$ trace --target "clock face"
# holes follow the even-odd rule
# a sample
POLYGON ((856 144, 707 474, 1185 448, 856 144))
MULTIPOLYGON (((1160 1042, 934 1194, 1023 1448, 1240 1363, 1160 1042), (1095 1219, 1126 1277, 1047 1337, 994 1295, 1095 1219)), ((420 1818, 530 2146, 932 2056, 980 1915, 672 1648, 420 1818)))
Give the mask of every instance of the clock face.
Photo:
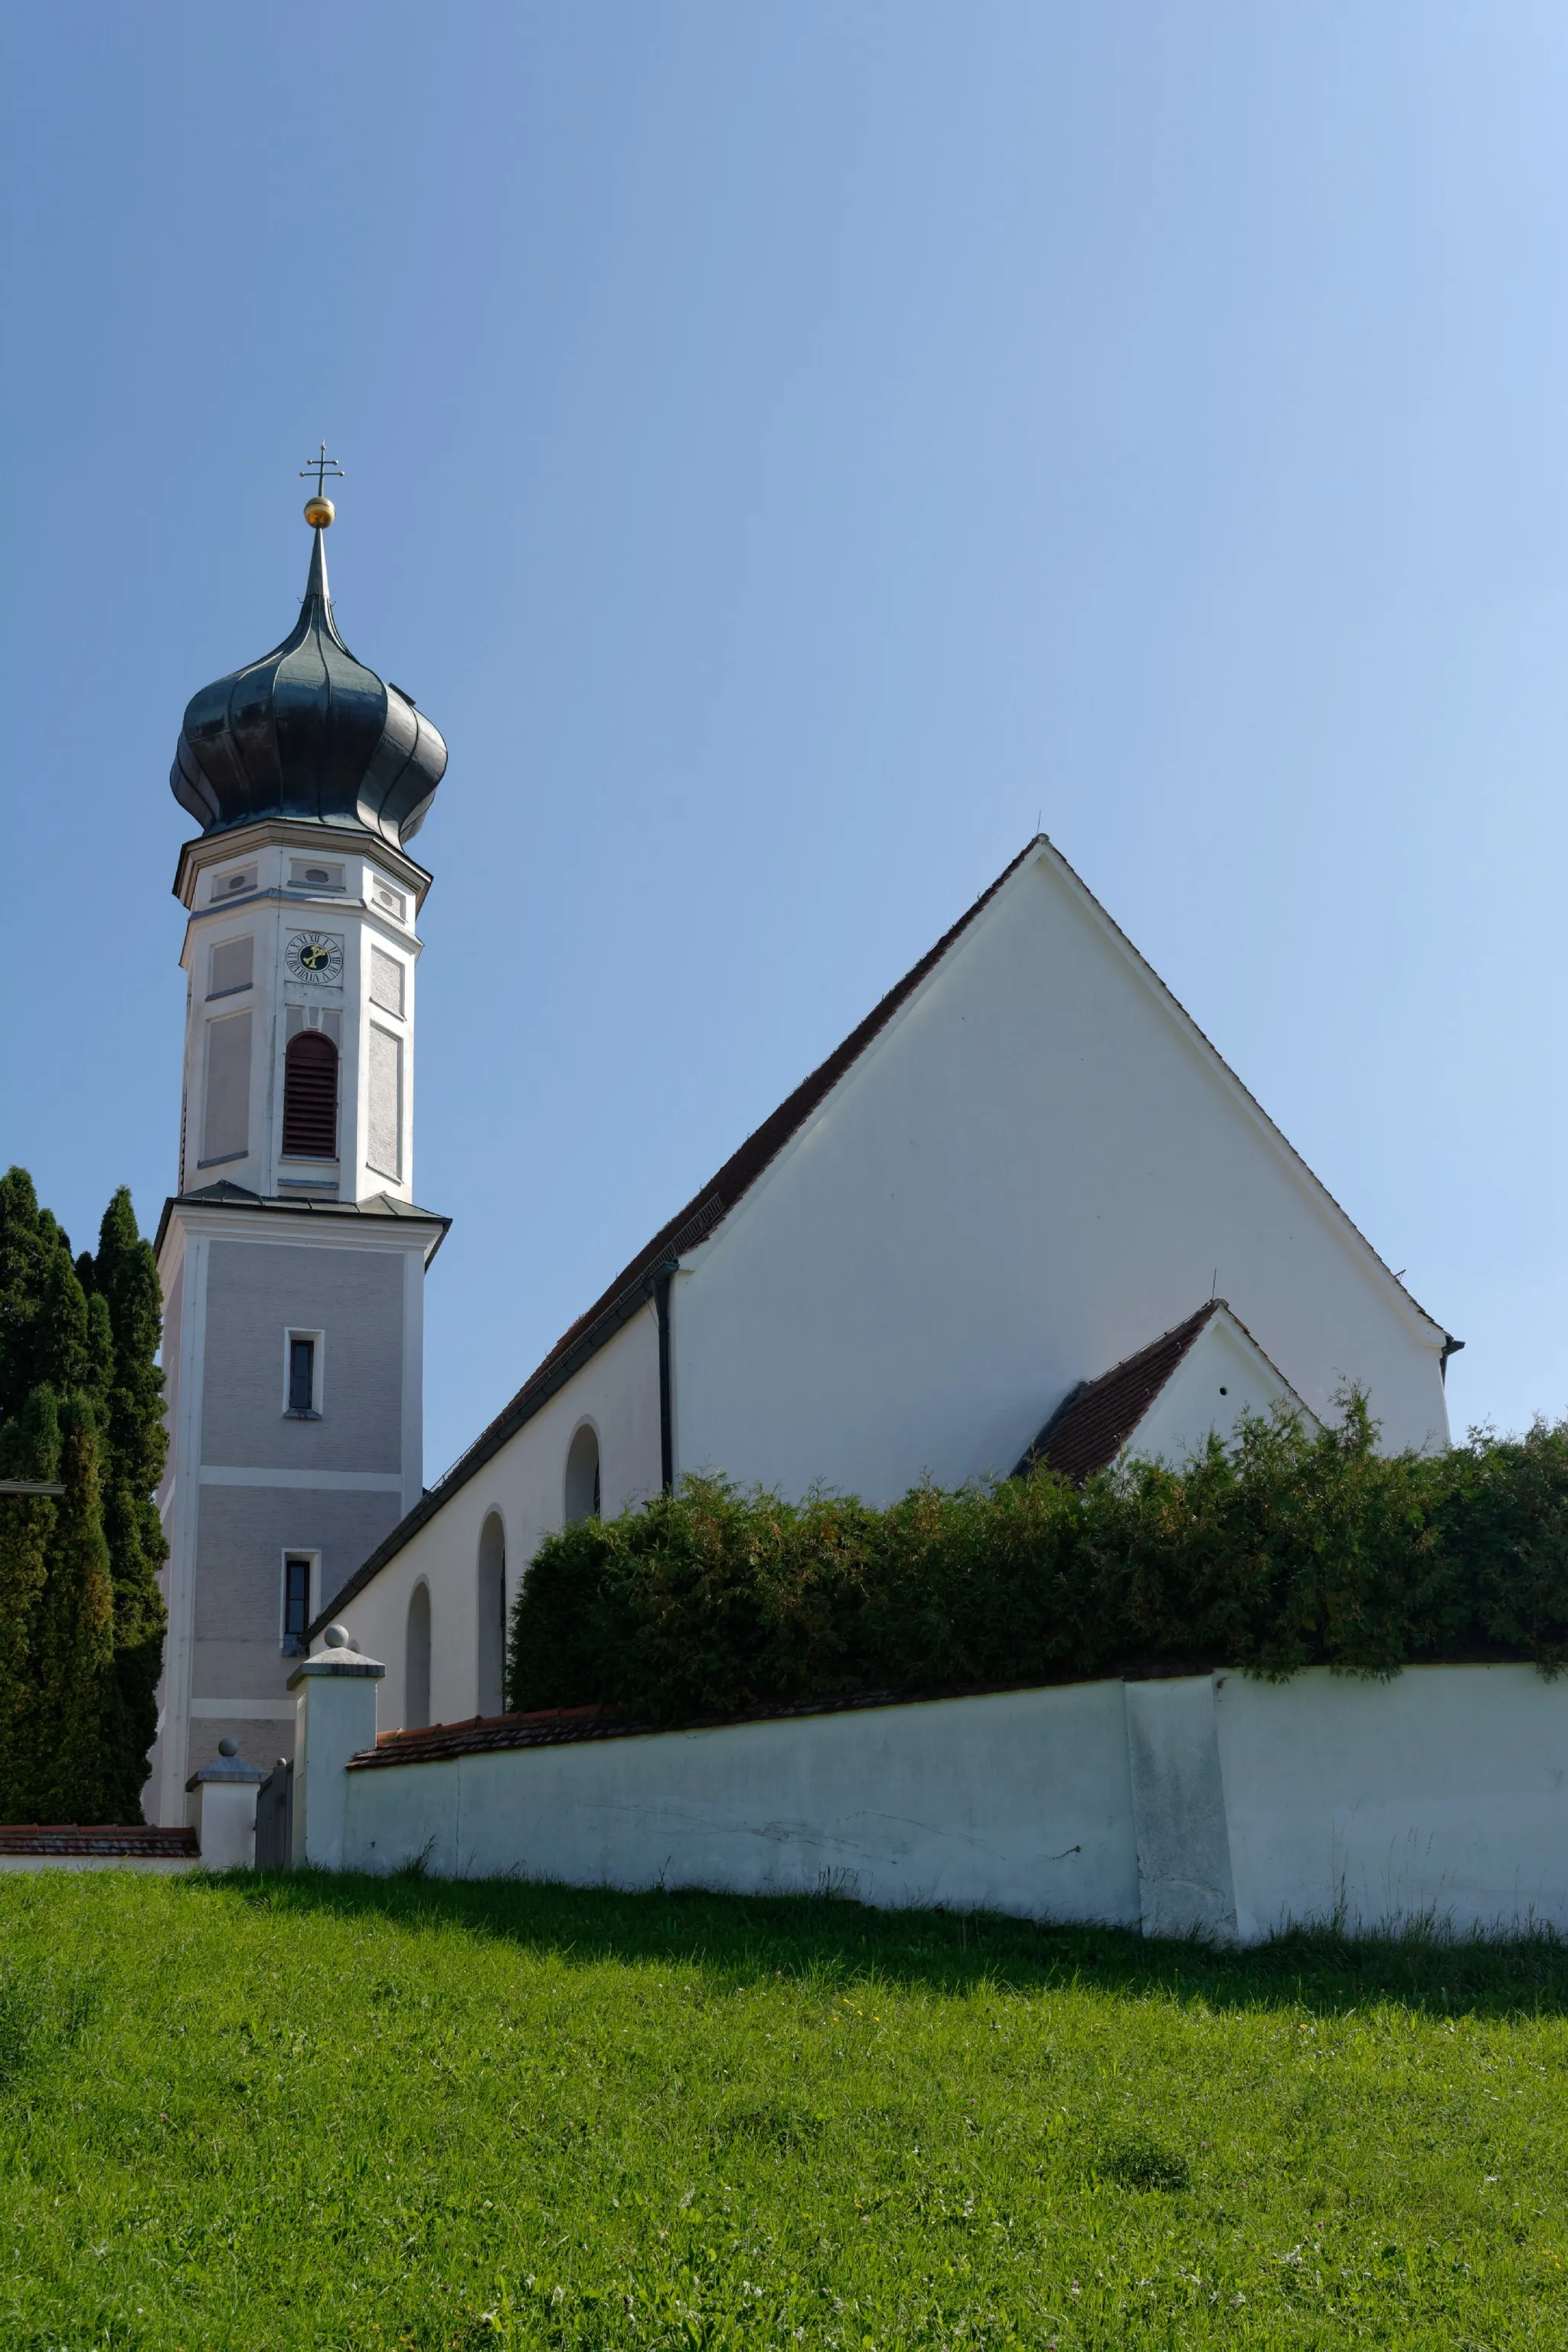
POLYGON ((304 983, 338 986, 342 981, 344 961, 342 940, 326 934, 306 931, 290 935, 286 947, 286 967, 290 977, 304 983))

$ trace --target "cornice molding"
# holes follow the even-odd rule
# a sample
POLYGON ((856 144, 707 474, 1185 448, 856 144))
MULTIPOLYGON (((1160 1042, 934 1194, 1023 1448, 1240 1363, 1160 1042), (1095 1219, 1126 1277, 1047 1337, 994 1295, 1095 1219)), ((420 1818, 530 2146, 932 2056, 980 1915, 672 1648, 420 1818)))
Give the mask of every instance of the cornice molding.
POLYGON ((310 824, 299 819, 270 816, 185 841, 179 853, 172 893, 193 912, 195 888, 202 872, 256 848, 282 845, 311 850, 320 854, 363 856, 386 868, 414 894, 416 911, 422 906, 434 877, 402 851, 381 837, 353 828, 310 824))
POLYGON ((411 1207, 394 1213, 361 1211, 355 1204, 304 1201, 202 1202, 174 1195, 165 1201, 153 1245, 161 1276, 175 1261, 179 1244, 199 1236, 246 1239, 307 1246, 372 1248, 403 1255, 417 1246, 427 1268, 453 1221, 441 1213, 411 1207))

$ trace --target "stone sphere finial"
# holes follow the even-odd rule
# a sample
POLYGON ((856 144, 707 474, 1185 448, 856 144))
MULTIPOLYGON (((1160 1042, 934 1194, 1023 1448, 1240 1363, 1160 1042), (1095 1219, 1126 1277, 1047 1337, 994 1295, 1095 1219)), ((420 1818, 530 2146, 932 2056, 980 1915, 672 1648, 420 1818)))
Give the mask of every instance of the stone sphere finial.
POLYGON ((326 1627, 323 1638, 329 1648, 340 1649, 349 1647, 350 1636, 347 1628, 339 1622, 326 1627))
POLYGON ((231 1737, 225 1737, 218 1741, 218 1754, 225 1759, 233 1759, 237 1753, 237 1742, 231 1737))

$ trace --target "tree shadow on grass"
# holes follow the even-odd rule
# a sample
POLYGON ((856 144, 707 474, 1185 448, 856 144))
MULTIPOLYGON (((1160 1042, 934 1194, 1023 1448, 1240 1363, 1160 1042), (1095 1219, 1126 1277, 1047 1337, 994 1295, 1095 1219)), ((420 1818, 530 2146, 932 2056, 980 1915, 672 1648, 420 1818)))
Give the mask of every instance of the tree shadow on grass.
POLYGON ((826 1986, 858 1980, 950 1994, 985 1989, 1019 1993, 1075 1986, 1128 1999, 1159 1996, 1217 2009, 1299 2008, 1328 2015, 1387 2001, 1436 2016, 1553 2016, 1568 2013, 1568 1940, 1547 1929, 1505 1938, 1457 1937, 1434 1919, 1384 1937, 1348 1937, 1327 1926, 1295 1929, 1243 1952, 1196 1940, 1161 1940, 1110 1927, 1037 1925, 989 1912, 878 1910, 836 1896, 731 1896, 688 1889, 634 1893, 507 1880, 441 1881, 408 1872, 387 1877, 307 1872, 231 1875, 217 1883, 241 1901, 279 1913, 380 1919, 405 1929, 460 1931, 585 1964, 611 1960, 690 1968, 729 1987, 778 1977, 826 1986))

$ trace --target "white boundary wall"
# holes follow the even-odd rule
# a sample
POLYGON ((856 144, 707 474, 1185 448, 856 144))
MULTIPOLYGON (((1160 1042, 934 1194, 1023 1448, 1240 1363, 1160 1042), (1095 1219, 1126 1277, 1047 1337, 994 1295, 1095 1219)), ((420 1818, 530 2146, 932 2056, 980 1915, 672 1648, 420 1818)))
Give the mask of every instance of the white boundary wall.
MULTIPOLYGON (((346 1770, 342 1840, 331 1865, 384 1873, 418 1860, 438 1876, 515 1876, 630 1888, 689 1885, 750 1894, 835 1891, 882 1906, 941 1905, 1255 1942, 1289 1922, 1333 1919, 1363 1930, 1433 1916, 1459 1930, 1543 1925, 1568 1930, 1568 1679, 1548 1684, 1525 1665, 1414 1668, 1391 1684, 1359 1683, 1314 1670, 1279 1686, 1229 1674, 1153 1682, 1079 1685, 346 1770)), ((301 1705, 335 1704, 331 1682, 304 1682, 301 1705)))

